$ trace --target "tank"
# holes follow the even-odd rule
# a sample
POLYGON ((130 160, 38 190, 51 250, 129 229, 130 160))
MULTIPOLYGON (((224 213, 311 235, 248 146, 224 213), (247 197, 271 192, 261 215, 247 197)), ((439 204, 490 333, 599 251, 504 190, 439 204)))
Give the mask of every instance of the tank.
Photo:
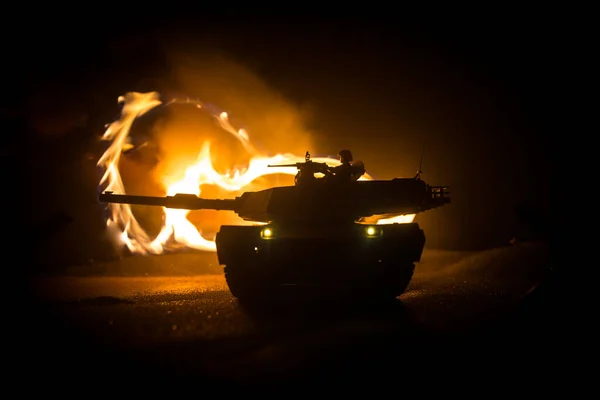
POLYGON ((312 162, 307 151, 306 162, 284 165, 299 169, 294 185, 247 192, 233 199, 205 199, 192 194, 179 194, 163 197, 117 194, 108 191, 100 194, 99 201, 106 203, 119 203, 194 210, 204 209, 233 211, 243 219, 257 223, 252 225, 222 225, 216 235, 215 240, 218 262, 223 268, 226 283, 233 296, 243 301, 270 299, 286 293, 333 296, 342 293, 362 297, 393 298, 402 294, 411 281, 416 264, 420 261, 426 240, 424 232, 416 222, 383 224, 376 222, 382 218, 406 214, 417 214, 450 203, 448 186, 431 186, 421 179, 420 171, 414 178, 396 178, 389 180, 358 180, 356 176, 351 181, 341 182, 315 176, 328 168, 327 164, 312 162))

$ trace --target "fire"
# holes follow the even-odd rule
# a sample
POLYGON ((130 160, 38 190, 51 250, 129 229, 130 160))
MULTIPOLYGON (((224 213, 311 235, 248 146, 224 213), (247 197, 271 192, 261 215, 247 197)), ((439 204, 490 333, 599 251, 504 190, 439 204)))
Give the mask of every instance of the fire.
MULTIPOLYGON (((175 100, 168 103, 190 103, 211 115, 223 130, 229 133, 238 140, 251 157, 247 168, 220 174, 214 167, 211 160, 211 141, 205 141, 200 150, 196 162, 186 168, 183 172, 183 177, 162 176, 160 184, 165 188, 165 195, 173 195, 179 193, 186 193, 202 196, 202 185, 215 185, 233 194, 243 191, 258 178, 275 174, 296 175, 296 169, 283 167, 266 167, 270 164, 285 164, 303 162, 305 157, 288 153, 269 156, 261 155, 252 144, 248 132, 243 129, 234 129, 226 112, 212 113, 200 102, 195 100, 175 100)), ((207 251, 216 251, 215 240, 208 239, 188 218, 190 210, 164 209, 163 223, 160 232, 152 239, 136 219, 130 205, 124 204, 108 204, 107 229, 114 232, 120 244, 125 245, 132 253, 143 254, 163 254, 172 242, 191 248, 207 251)), ((118 98, 118 102, 123 104, 120 118, 108 125, 101 139, 111 142, 97 163, 103 171, 99 184, 100 189, 125 194, 125 188, 119 168, 120 156, 132 146, 128 141, 130 130, 134 121, 162 103, 157 92, 142 93, 132 92, 118 98)), ((415 215, 402 215, 377 221, 378 224, 411 222, 415 215)), ((313 157, 313 161, 335 165, 339 164, 339 160, 328 157, 313 157)), ((374 179, 366 173, 360 180, 369 180, 374 179)), ((238 224, 249 224, 249 222, 238 218, 238 224)))

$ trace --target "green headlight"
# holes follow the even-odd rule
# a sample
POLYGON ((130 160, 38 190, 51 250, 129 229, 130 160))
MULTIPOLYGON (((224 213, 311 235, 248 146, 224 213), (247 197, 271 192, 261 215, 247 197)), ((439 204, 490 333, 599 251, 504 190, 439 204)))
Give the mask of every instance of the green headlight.
POLYGON ((269 239, 273 239, 275 235, 274 232, 273 228, 269 227, 265 227, 261 230, 260 234, 262 239, 268 240, 269 239))
POLYGON ((364 231, 367 238, 373 238, 381 236, 383 232, 382 228, 378 226, 367 226, 364 231))

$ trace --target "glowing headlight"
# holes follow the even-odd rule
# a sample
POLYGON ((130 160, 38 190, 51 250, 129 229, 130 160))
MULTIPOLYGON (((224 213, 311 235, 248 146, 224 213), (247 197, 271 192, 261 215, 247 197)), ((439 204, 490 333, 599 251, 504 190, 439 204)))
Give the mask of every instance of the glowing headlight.
POLYGON ((381 236, 383 232, 382 233, 382 228, 377 226, 367 226, 365 229, 365 233, 368 238, 372 238, 381 236))
POLYGON ((262 239, 271 239, 274 237, 274 233, 273 229, 269 227, 266 227, 262 229, 260 233, 262 239))

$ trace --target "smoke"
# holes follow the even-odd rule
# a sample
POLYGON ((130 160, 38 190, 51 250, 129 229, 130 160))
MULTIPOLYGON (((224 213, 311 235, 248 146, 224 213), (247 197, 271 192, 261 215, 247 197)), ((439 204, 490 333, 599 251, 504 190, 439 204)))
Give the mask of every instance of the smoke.
POLYGON ((191 52, 187 49, 170 47, 167 55, 170 67, 169 89, 160 95, 165 103, 171 98, 186 99, 201 103, 201 108, 193 105, 170 107, 165 119, 156 130, 155 135, 161 149, 161 164, 157 171, 159 175, 171 175, 181 171, 181 164, 190 165, 195 161, 205 141, 209 141, 213 165, 222 172, 232 169, 243 169, 254 155, 267 156, 285 152, 301 155, 313 148, 311 133, 306 127, 310 115, 269 85, 254 71, 233 58, 221 53, 208 50, 191 52), (241 129, 251 146, 243 146, 243 142, 219 125, 215 117, 227 112, 227 120, 236 133, 241 129))

